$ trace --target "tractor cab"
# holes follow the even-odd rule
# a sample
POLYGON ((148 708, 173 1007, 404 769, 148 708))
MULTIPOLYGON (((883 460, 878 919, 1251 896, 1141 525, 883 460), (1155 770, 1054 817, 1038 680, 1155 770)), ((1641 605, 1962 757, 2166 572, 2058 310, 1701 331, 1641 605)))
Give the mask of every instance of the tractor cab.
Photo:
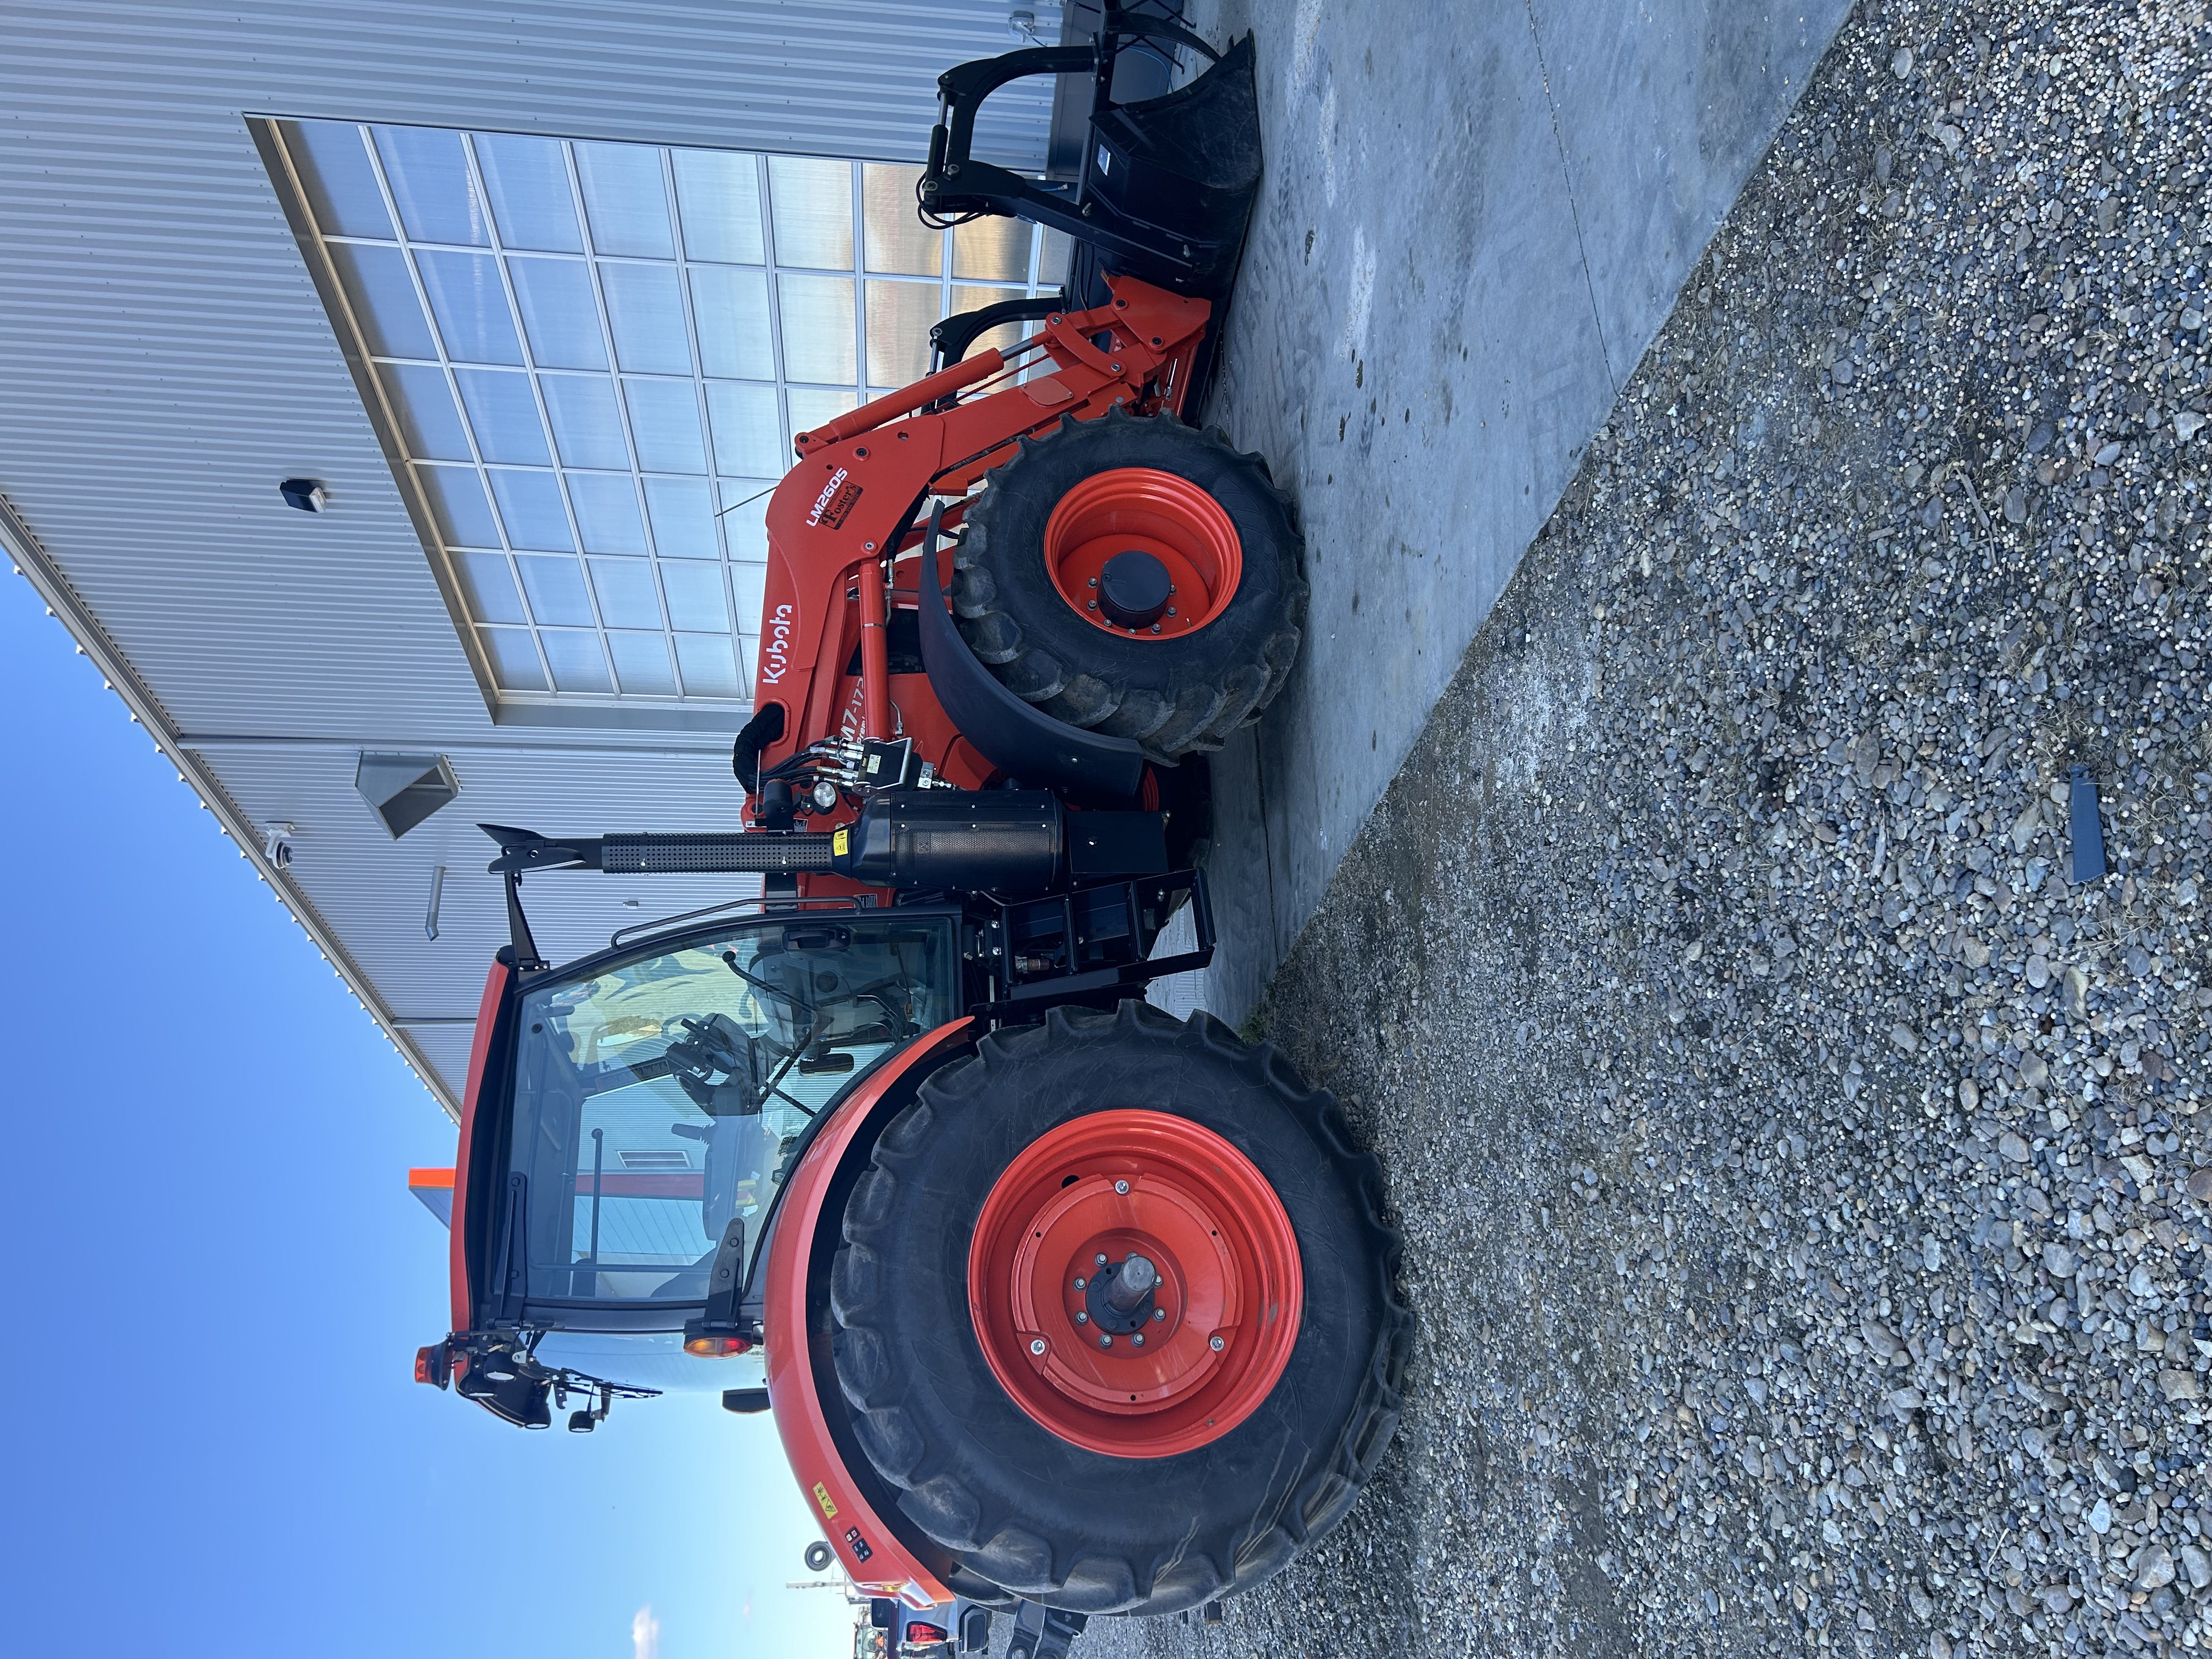
POLYGON ((582 1401, 569 1426, 594 1427, 615 1398, 758 1382, 759 1309, 744 1294, 775 1218, 780 1191, 817 1125, 888 1055, 957 1017, 963 1006, 957 911, 947 906, 783 913, 709 924, 600 954, 556 970, 520 975, 502 961, 487 989, 450 1204, 454 1255, 454 1334, 421 1356, 418 1377, 446 1383, 509 1421, 541 1428, 572 1394, 582 1401), (698 1363, 751 1355, 737 1368, 698 1363))

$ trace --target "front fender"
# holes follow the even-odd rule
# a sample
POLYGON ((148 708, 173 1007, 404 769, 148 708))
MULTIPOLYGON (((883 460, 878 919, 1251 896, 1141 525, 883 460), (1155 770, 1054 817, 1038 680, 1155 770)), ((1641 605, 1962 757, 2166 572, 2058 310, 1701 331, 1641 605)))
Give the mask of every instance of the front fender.
POLYGON ((936 1555, 902 1520, 893 1529, 891 1494, 850 1439, 848 1408, 836 1391, 827 1330, 810 1330, 811 1294, 825 1276, 842 1218, 842 1191, 884 1124, 912 1097, 914 1087, 951 1052, 973 1041, 974 1020, 962 1018, 917 1039, 842 1103, 811 1142, 785 1186, 770 1241, 763 1290, 769 1405, 793 1475, 823 1522, 824 1534, 855 1586, 872 1594, 898 1597, 919 1611, 955 1599, 922 1554, 936 1555))

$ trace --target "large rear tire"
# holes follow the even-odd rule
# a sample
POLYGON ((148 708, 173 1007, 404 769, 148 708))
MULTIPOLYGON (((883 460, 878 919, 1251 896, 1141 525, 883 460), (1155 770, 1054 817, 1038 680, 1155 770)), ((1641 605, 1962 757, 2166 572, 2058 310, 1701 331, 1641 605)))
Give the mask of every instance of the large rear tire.
POLYGON ((1076 1612, 1160 1613, 1194 1607, 1259 1583, 1343 1516, 1374 1470, 1396 1424, 1412 1322, 1394 1287, 1401 1241, 1381 1218, 1382 1178, 1328 1093, 1307 1090, 1271 1045, 1250 1048, 1205 1013, 1185 1022, 1127 1001, 1114 1013, 1055 1008, 1042 1025, 995 1035, 934 1076, 884 1134, 849 1200, 831 1285, 836 1368, 862 1445, 913 1521, 969 1571, 1022 1595, 1076 1612), (1071 1323, 1096 1242, 1098 1255, 1150 1253, 1161 1284, 1133 1328, 1151 1340, 1139 1362, 1126 1322, 1109 1357, 1090 1350, 1107 1321, 1071 1323))
POLYGON ((1282 687, 1297 654, 1307 590, 1301 574, 1303 545, 1285 495, 1273 486, 1263 459, 1234 451, 1218 430, 1201 432, 1168 415, 1134 418, 1120 408, 1020 442, 1014 458, 993 471, 969 515, 953 576, 953 606, 969 647, 1017 694, 1063 722, 1137 740, 1157 762, 1219 748, 1236 727, 1255 720, 1282 687), (1095 602, 1098 559, 1129 547, 1180 576, 1173 610, 1118 629, 1095 602))

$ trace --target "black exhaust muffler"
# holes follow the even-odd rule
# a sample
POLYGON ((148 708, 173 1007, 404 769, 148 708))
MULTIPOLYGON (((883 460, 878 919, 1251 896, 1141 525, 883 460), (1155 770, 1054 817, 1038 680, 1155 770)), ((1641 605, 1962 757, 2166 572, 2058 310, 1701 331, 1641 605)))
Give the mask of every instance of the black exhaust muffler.
POLYGON ((1053 891, 1065 882, 1155 875, 1167 871, 1164 822, 1158 812, 1085 811, 1070 814, 1049 791, 899 790, 873 791, 854 822, 832 832, 620 833, 587 838, 549 838, 506 826, 481 825, 501 847, 490 871, 515 877, 530 871, 586 867, 618 874, 832 873, 877 887, 1031 896, 1053 891))
POLYGON ((855 822, 834 832, 832 866, 838 874, 871 884, 902 888, 1030 894, 1045 892, 1056 884, 1066 845, 1064 808, 1052 793, 1038 791, 898 790, 878 792, 869 798, 855 822))

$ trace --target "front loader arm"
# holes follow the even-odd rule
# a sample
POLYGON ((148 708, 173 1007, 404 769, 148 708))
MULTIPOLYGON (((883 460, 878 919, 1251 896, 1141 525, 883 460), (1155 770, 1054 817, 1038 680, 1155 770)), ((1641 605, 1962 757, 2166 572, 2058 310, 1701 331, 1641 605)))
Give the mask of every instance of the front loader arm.
POLYGON ((755 689, 756 712, 776 703, 785 709, 784 733, 757 757, 764 769, 827 737, 890 736, 897 718, 891 709, 879 632, 888 614, 891 562, 919 545, 925 504, 932 495, 957 501, 1021 440, 1069 419, 1090 419, 1118 404, 1145 414, 1178 410, 1212 309, 1208 303, 1117 277, 1109 303, 1079 313, 1053 313, 1037 333, 1010 352, 986 350, 795 439, 799 460, 773 493, 767 514, 769 558, 755 689), (845 667, 859 647, 864 672, 858 689, 847 686, 845 667), (1053 372, 1018 383, 1022 368, 1049 361, 1053 372))

